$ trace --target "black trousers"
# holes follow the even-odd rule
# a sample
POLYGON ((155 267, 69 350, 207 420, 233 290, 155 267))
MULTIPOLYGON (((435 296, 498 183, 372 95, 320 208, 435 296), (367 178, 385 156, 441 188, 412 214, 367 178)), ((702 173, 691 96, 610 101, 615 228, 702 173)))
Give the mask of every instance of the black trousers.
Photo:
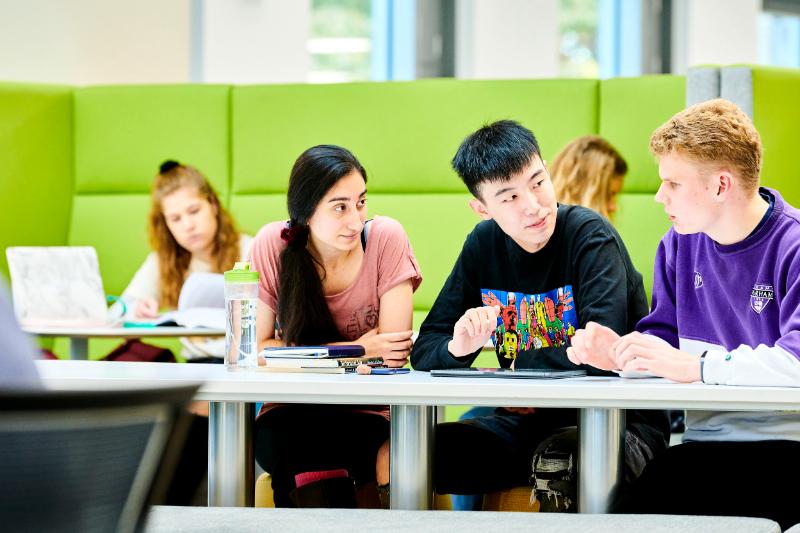
POLYGON ((272 485, 276 507, 295 507, 289 496, 295 486, 295 475, 301 473, 345 468, 358 485, 375 481, 376 458, 379 448, 390 437, 390 422, 378 414, 354 412, 352 407, 294 404, 275 407, 257 419, 255 425, 255 456, 260 466, 272 476, 272 485))
POLYGON ((693 442, 677 445, 657 457, 646 466, 640 478, 621 494, 613 509, 616 513, 679 514, 761 517, 775 520, 785 529, 800 522, 800 508, 795 491, 790 489, 800 478, 800 441, 757 441, 753 442, 693 442))

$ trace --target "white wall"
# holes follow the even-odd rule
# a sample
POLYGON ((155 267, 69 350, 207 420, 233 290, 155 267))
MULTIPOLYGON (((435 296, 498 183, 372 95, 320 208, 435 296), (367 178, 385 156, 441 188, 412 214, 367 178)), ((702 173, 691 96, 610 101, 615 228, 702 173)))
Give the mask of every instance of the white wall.
POLYGON ((305 82, 310 61, 307 46, 310 27, 310 0, 0 0, 0 80, 44 82, 82 85, 128 83, 179 83, 192 81, 224 83, 305 82))
POLYGON ((542 78, 557 77, 559 68, 558 0, 456 0, 456 77, 482 79, 525 78, 542 78))
POLYGON ((0 79, 9 80, 80 84, 184 82, 189 80, 190 0, 0 0, 0 79))
MULTIPOLYGON (((306 82, 310 61, 307 46, 310 28, 310 0, 0 0, 0 79, 73 84, 160 83, 198 81, 224 83, 306 82)), ((545 78, 559 75, 558 0, 456 0, 456 76, 463 78, 545 78)), ((689 66, 708 63, 726 64, 758 61, 758 22, 762 0, 673 0, 673 72, 684 74, 689 66)))
POLYGON ((704 64, 758 63, 758 22, 762 7, 762 0, 675 0, 673 4, 672 63, 672 72, 684 75, 689 67, 704 64))
POLYGON ((201 60, 202 81, 217 83, 260 83, 305 82, 310 64, 310 57, 307 48, 310 31, 310 0, 203 0, 201 60))

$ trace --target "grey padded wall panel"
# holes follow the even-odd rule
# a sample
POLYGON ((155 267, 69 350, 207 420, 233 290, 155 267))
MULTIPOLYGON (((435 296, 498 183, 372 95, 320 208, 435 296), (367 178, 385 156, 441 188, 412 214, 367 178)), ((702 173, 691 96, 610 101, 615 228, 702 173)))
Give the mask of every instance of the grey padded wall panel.
POLYGON ((716 67, 694 67, 688 70, 686 85, 686 107, 705 101, 721 97, 721 83, 720 74, 720 68, 716 67))
POLYGON ((736 66, 732 67, 722 67, 720 77, 720 96, 734 103, 742 109, 752 120, 754 107, 753 100, 753 77, 751 67, 745 66, 736 66))

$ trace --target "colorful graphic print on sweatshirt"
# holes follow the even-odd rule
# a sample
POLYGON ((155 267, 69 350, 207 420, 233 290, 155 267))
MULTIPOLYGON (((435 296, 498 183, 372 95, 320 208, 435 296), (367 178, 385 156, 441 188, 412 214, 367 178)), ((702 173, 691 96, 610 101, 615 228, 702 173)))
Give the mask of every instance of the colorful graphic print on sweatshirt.
POLYGON ((514 359, 519 351, 526 351, 549 347, 558 347, 566 345, 578 326, 578 319, 574 304, 572 285, 566 285, 543 293, 533 294, 492 289, 481 289, 482 302, 485 306, 500 306, 500 315, 497 320, 497 326, 491 338, 499 358, 514 359))

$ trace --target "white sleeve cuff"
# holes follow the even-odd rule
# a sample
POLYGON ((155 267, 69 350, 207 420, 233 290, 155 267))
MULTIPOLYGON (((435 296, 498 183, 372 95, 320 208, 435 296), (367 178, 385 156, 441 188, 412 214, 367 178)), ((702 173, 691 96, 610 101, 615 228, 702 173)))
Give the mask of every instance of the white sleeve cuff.
POLYGON ((709 384, 727 384, 732 382, 735 372, 735 367, 732 356, 728 352, 721 350, 708 350, 704 359, 702 377, 703 382, 709 384))

